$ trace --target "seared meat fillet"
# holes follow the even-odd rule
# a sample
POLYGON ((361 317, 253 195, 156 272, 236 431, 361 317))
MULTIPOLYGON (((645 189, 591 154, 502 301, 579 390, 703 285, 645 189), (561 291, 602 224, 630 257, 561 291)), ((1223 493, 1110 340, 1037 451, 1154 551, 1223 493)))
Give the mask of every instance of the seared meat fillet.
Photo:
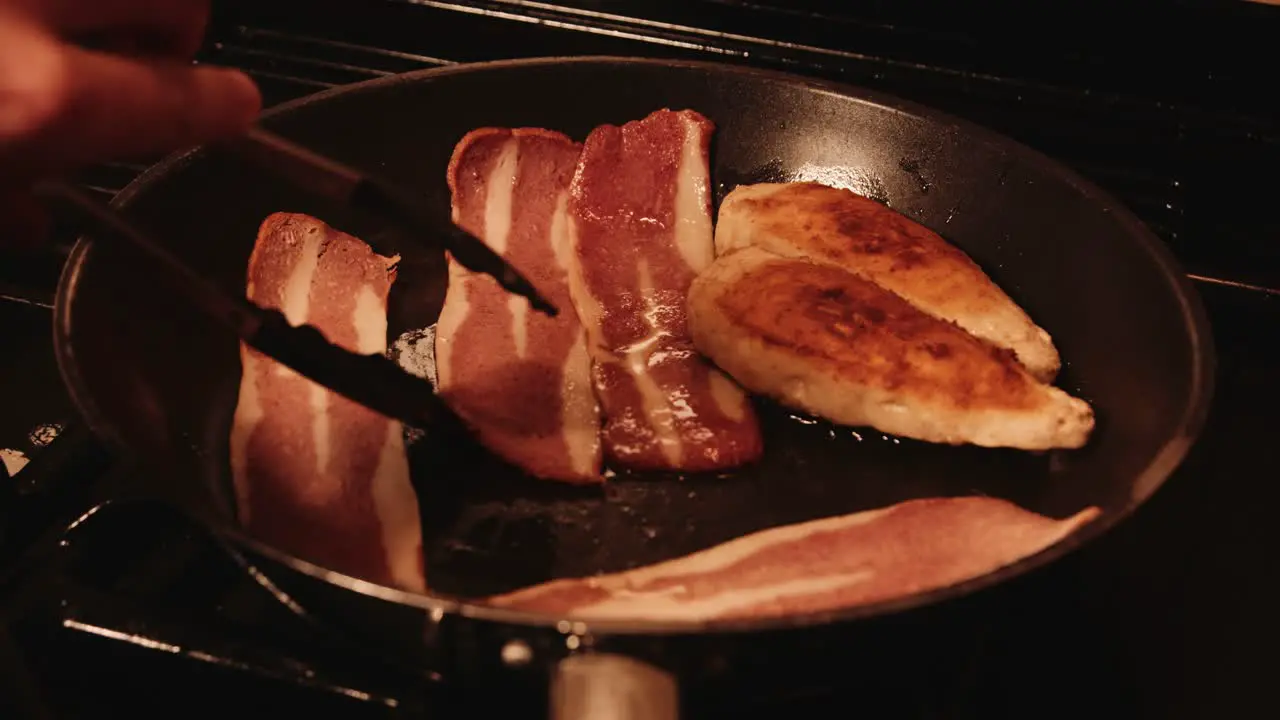
POLYGON ((874 427, 888 433, 933 442, 1036 450, 1081 447, 1095 425, 1092 410, 1086 403, 1037 380, 1005 350, 918 309, 900 297, 859 276, 830 265, 776 255, 758 248, 746 248, 721 257, 692 283, 689 296, 689 327, 697 348, 748 389, 843 425, 874 427))
POLYGON ((780 255, 801 257, 847 269, 893 292, 928 314, 953 322, 976 336, 1012 351, 1034 377, 1050 383, 1060 368, 1060 357, 1048 333, 1040 327, 964 253, 924 226, 877 202, 846 190, 813 183, 757 184, 736 188, 725 198, 720 209, 715 241, 718 256, 745 247, 758 247, 780 255))

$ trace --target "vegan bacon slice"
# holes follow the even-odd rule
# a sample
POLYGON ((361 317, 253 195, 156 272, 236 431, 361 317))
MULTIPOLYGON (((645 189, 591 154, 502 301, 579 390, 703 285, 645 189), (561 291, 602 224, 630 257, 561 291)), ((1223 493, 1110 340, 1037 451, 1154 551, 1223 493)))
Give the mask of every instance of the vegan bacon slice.
POLYGON ((1047 548, 1097 517, 1101 510, 1091 506, 1063 520, 1044 517, 997 498, 975 496, 911 500, 884 508, 767 529, 680 558, 624 572, 587 578, 557 580, 488 599, 491 605, 587 621, 680 621, 745 620, 838 610, 939 589, 987 574, 1047 548))
POLYGON ((570 205, 578 272, 573 281, 573 299, 585 329, 592 357, 594 386, 604 417, 602 436, 605 454, 620 466, 644 470, 703 471, 728 468, 757 459, 763 448, 756 416, 742 389, 699 355, 692 343, 686 323, 686 299, 692 279, 712 262, 714 256, 708 159, 713 124, 697 112, 661 110, 621 126, 603 125, 594 129, 586 139, 573 181, 570 205))
MULTIPOLYGON (((325 567, 369 581, 421 592, 425 588, 419 510, 406 459, 401 424, 328 390, 241 343, 242 378, 231 433, 231 461, 239 518, 249 534, 268 544, 325 567)), ((363 355, 386 352, 386 303, 397 259, 378 256, 365 243, 304 214, 276 213, 262 223, 248 265, 246 296, 260 305, 280 310, 292 324, 308 323, 318 328, 330 342, 363 355)))
POLYGON ((476 429, 480 441, 494 453, 538 478, 582 483, 602 481, 599 408, 591 385, 590 362, 583 329, 572 308, 568 280, 573 259, 568 226, 568 191, 582 146, 559 133, 538 129, 481 128, 468 133, 455 148, 448 171, 454 221, 477 236, 523 272, 562 312, 552 318, 532 310, 526 300, 506 292, 490 277, 470 271, 449 259, 449 286, 436 331, 436 364, 441 395, 476 429))

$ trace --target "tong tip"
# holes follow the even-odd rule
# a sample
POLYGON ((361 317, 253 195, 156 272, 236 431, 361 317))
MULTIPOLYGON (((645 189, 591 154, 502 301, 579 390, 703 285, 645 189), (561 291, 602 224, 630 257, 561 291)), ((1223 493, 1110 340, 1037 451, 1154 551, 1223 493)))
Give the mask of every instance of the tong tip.
POLYGON ((508 265, 503 270, 500 284, 512 293, 522 296, 529 302, 531 307, 549 317, 557 317, 559 309, 537 290, 529 281, 508 265))
POLYGON ((558 309, 500 255, 494 251, 479 238, 452 221, 443 222, 426 211, 405 192, 383 180, 365 176, 356 185, 351 200, 355 205, 392 215, 422 233, 429 235, 443 232, 443 245, 452 257, 470 270, 490 275, 507 291, 525 298, 533 308, 550 317, 558 316, 558 309))
POLYGON ((529 298, 530 303, 533 308, 541 312, 548 317, 556 317, 559 313, 558 308, 539 295, 529 298))

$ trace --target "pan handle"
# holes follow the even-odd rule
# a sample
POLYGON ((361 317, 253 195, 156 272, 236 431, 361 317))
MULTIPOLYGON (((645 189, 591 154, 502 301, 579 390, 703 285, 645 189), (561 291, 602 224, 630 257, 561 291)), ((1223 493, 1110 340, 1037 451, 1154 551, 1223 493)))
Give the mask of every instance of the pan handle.
POLYGON ((591 652, 572 655, 560 661, 555 669, 550 690, 550 716, 553 720, 677 720, 679 713, 679 691, 675 676, 657 667, 624 655, 591 652))

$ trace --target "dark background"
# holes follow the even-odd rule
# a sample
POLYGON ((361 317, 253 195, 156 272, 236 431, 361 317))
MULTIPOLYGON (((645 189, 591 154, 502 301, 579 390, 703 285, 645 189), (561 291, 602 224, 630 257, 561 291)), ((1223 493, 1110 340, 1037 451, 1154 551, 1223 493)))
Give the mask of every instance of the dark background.
MULTIPOLYGON (((1276 411, 1280 398, 1280 216, 1275 212, 1280 135, 1275 39, 1280 32, 1280 8, 1247 2, 1079 3, 781 2, 410 2, 403 0, 268 2, 215 1, 216 16, 202 60, 245 67, 258 79, 270 104, 337 85, 422 67, 508 57, 591 54, 691 57, 757 65, 841 80, 898 95, 979 122, 1056 157, 1118 196, 1167 242, 1194 278, 1210 314, 1220 358, 1216 401, 1204 437, 1176 476, 1128 522, 1065 561, 965 605, 962 623, 972 633, 937 638, 950 646, 874 693, 894 715, 913 717, 1229 717, 1269 715, 1279 627, 1271 571, 1277 544, 1268 527, 1277 499, 1276 411)), ((196 532, 147 508, 107 510, 87 521, 66 549, 55 546, 65 525, 113 488, 112 461, 80 428, 51 360, 49 303, 69 234, 62 232, 50 252, 2 259, 0 274, 0 448, 20 449, 34 459, 0 495, 1 667, 5 668, 0 717, 68 717, 174 713, 202 717, 316 710, 355 716, 415 716, 430 683, 350 662, 350 654, 320 645, 238 576, 196 532), (45 447, 28 436, 48 423, 63 427, 60 438, 45 447)), ((866 667, 834 668, 796 693, 743 686, 739 704, 699 705, 699 716, 869 711, 866 667)), ((152 158, 92 167, 79 180, 109 196, 125 186, 152 158)))

